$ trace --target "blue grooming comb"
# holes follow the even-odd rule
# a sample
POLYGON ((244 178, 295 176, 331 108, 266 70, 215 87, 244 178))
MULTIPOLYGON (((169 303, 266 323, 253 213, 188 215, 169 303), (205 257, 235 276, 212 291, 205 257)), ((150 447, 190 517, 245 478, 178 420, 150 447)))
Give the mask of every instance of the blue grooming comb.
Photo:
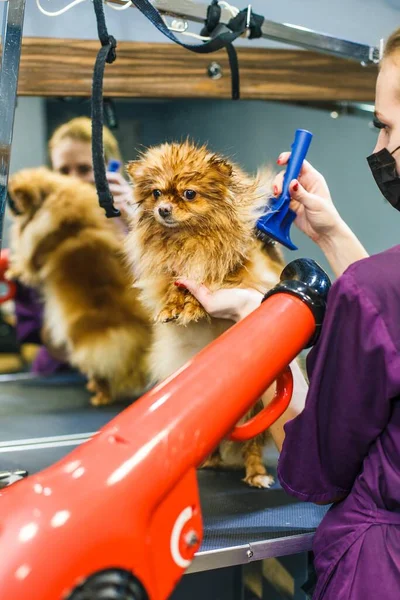
POLYGON ((293 251, 298 249, 292 242, 290 238, 290 228, 296 216, 295 212, 289 208, 290 200, 289 187, 292 180, 298 178, 303 162, 307 154, 313 135, 311 132, 301 129, 297 129, 292 147, 291 156, 289 160, 284 178, 282 192, 278 198, 271 198, 268 208, 268 212, 258 219, 256 226, 257 232, 257 237, 263 241, 268 237, 272 238, 293 251))
POLYGON ((121 166, 121 161, 120 161, 116 159, 110 159, 107 166, 107 171, 110 172, 118 172, 121 166))

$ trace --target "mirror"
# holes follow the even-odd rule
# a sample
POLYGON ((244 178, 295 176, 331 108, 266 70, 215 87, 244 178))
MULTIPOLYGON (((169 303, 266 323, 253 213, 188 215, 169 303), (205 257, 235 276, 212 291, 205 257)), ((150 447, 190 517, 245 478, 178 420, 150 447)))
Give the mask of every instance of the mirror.
MULTIPOLYGON (((391 209, 385 205, 369 174, 365 158, 375 146, 376 133, 371 129, 371 105, 297 104, 261 101, 193 100, 179 99, 175 100, 157 99, 149 100, 115 99, 106 111, 114 122, 113 132, 118 141, 124 161, 133 160, 141 148, 167 141, 183 139, 187 136, 200 143, 207 143, 211 149, 225 155, 250 172, 265 164, 274 164, 279 152, 289 148, 296 128, 305 128, 313 132, 314 137, 309 153, 309 158, 328 180, 334 200, 343 217, 355 231, 370 252, 377 252, 397 242, 397 224, 393 222, 391 209), (375 227, 375 212, 381 210, 379 231, 375 227)), ((77 116, 90 115, 90 103, 88 99, 20 97, 17 104, 11 162, 11 173, 23 168, 48 164, 47 140, 59 125, 77 116)), ((4 335, 0 336, 0 373, 28 372, 38 349, 37 344, 28 343, 20 345, 15 339, 15 315, 13 301, 1 304, 2 330, 4 335)), ((292 239, 299 248, 297 252, 284 251, 286 261, 301 256, 314 258, 329 271, 326 261, 314 244, 293 227, 292 239)), ((3 247, 7 249, 9 241, 8 231, 10 220, 7 214, 3 247)))

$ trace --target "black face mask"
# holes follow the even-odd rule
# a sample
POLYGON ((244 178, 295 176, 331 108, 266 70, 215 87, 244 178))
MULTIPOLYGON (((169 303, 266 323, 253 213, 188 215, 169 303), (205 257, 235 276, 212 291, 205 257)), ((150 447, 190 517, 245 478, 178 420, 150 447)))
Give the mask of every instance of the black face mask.
POLYGON ((394 151, 390 152, 385 148, 367 157, 368 163, 374 178, 382 194, 395 209, 400 211, 400 178, 397 172, 395 159, 393 157, 394 152, 400 149, 400 145, 394 151))

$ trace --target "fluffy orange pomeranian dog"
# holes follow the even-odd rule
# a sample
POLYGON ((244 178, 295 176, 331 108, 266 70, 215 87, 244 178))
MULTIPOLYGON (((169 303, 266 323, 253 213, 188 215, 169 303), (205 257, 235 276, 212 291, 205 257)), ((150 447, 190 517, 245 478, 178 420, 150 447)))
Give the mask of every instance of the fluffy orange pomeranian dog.
POLYGON ((132 287, 132 280, 124 254, 123 245, 98 204, 96 192, 93 186, 43 168, 22 170, 10 178, 9 191, 15 213, 11 230, 11 259, 9 276, 38 289, 44 301, 44 330, 51 347, 64 354, 68 361, 88 377, 88 389, 94 394, 90 401, 95 405, 106 404, 117 398, 142 391, 146 384, 148 372, 148 352, 151 341, 151 324, 147 313, 138 298, 138 291, 132 287))
MULTIPOLYGON (((232 287, 253 288, 265 292, 277 282, 282 268, 282 256, 275 246, 266 247, 254 237, 254 228, 259 208, 265 203, 272 174, 267 177, 250 177, 234 164, 202 147, 187 142, 166 144, 148 149, 139 160, 128 163, 127 170, 133 182, 135 200, 138 207, 127 242, 127 252, 136 270, 143 300, 155 319, 154 341, 150 357, 150 368, 154 379, 160 381, 170 375, 234 323, 226 320, 211 318, 191 294, 175 285, 178 277, 186 277, 202 282, 212 290, 232 287)), ((203 466, 222 466, 245 467, 245 482, 254 487, 268 487, 273 481, 263 464, 262 453, 266 439, 264 435, 242 444, 224 441, 203 466)), ((260 401, 245 420, 263 407, 260 401)), ((221 398, 220 403, 229 402, 229 398, 221 398)))

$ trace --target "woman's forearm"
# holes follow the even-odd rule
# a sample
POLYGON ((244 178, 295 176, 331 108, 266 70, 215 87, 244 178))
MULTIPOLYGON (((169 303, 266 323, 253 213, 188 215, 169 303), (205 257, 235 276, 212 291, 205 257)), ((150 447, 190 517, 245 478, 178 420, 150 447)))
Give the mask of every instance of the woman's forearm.
MULTIPOLYGON (((268 429, 279 452, 281 451, 285 436, 284 427, 285 424, 299 415, 304 409, 308 389, 308 385, 304 376, 299 366, 298 362, 294 361, 290 365, 292 372, 294 384, 292 399, 288 408, 274 424, 268 429)), ((275 386, 271 386, 262 397, 263 404, 266 406, 271 402, 274 396, 275 386)))
POLYGON ((326 238, 321 239, 318 244, 325 255, 336 277, 339 277, 351 264, 368 256, 367 252, 352 230, 343 221, 338 228, 336 233, 326 238))
POLYGON ((290 404, 288 408, 285 412, 269 429, 269 433, 270 433, 277 448, 279 452, 281 452, 283 444, 285 438, 284 425, 299 415, 304 407, 300 408, 290 404))

